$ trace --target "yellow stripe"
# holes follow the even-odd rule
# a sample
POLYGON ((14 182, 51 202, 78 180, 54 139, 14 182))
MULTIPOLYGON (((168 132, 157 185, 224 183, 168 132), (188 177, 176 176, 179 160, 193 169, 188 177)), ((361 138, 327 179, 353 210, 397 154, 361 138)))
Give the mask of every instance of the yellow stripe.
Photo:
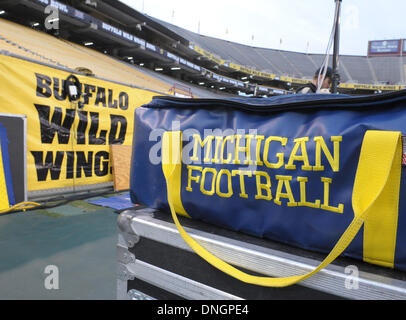
MULTIPOLYGON (((385 204, 376 203, 382 201, 386 202, 397 200, 393 198, 389 200, 386 190, 395 187, 400 179, 400 157, 398 157, 401 146, 400 142, 401 136, 400 132, 374 131, 367 131, 364 137, 357 171, 355 179, 352 199, 354 218, 334 247, 318 267, 306 274, 280 278, 254 276, 241 271, 210 253, 188 235, 180 224, 176 214, 174 202, 180 200, 177 193, 180 182, 174 182, 181 177, 177 172, 180 160, 180 155, 175 162, 163 161, 163 172, 166 177, 168 201, 171 211, 172 217, 181 236, 188 245, 201 257, 213 266, 229 275, 247 283, 272 287, 285 287, 301 281, 315 274, 333 261, 346 249, 358 232, 365 220, 368 220, 368 215, 376 208, 380 208, 385 204)), ((169 159, 173 151, 181 153, 181 132, 163 134, 163 159, 169 159), (169 148, 173 148, 172 152, 169 148)), ((392 209, 397 206, 391 204, 392 209)), ((393 192, 399 192, 399 188, 393 192)), ((379 212, 371 214, 375 216, 379 212)), ((393 232, 394 227, 390 228, 393 232)))
POLYGON ((162 166, 164 171, 169 170, 165 176, 169 175, 173 177, 172 191, 173 203, 175 210, 177 213, 190 218, 183 207, 181 199, 181 157, 182 147, 181 143, 182 139, 182 131, 173 131, 171 132, 165 132, 163 137, 162 144, 162 166))
POLYGON ((401 162, 402 152, 401 137, 400 133, 394 132, 385 132, 384 136, 381 131, 368 131, 368 137, 365 138, 362 148, 364 149, 361 155, 360 164, 358 168, 357 173, 360 184, 364 184, 368 186, 367 190, 360 195, 356 195, 359 201, 369 203, 371 200, 366 198, 373 195, 372 188, 380 188, 382 181, 386 176, 386 163, 393 159, 390 178, 386 181, 385 185, 378 198, 370 208, 364 223, 363 257, 364 261, 384 266, 393 268, 396 242, 400 180, 401 172, 401 162), (388 137, 390 135, 389 139, 397 143, 388 143, 388 137))
POLYGON ((1 146, 0 149, 0 210, 8 209, 9 207, 9 201, 8 197, 7 188, 4 171, 3 164, 3 160, 1 146))

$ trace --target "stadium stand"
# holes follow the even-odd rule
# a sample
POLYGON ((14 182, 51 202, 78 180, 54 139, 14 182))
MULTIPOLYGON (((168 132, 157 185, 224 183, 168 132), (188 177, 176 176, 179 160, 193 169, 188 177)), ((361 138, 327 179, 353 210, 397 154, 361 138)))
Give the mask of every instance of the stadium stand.
POLYGON ((100 77, 124 83, 132 84, 141 87, 147 87, 152 90, 163 92, 169 91, 170 85, 148 76, 103 54, 85 47, 81 47, 77 45, 25 27, 0 18, 0 35, 6 39, 12 39, 16 45, 7 47, 9 51, 16 54, 20 54, 28 52, 32 52, 32 58, 42 57, 41 60, 58 66, 62 66, 71 69, 75 69, 79 67, 85 67, 91 70, 96 75, 100 77))
MULTIPOLYGON (((132 85, 142 88, 146 88, 161 93, 168 93, 178 81, 143 68, 138 68, 92 49, 74 43, 60 38, 57 38, 43 32, 28 28, 4 19, 0 19, 0 49, 20 56, 47 64, 74 70, 78 68, 86 68, 92 71, 98 77, 132 85)), ((205 97, 212 97, 216 95, 215 93, 196 87, 189 85, 189 92, 194 92, 194 96, 205 97)))
MULTIPOLYGON (((311 80, 315 71, 323 62, 324 54, 305 53, 263 48, 249 46, 196 33, 139 12, 121 2, 112 0, 98 0, 95 7, 84 1, 52 1, 66 10, 61 11, 64 32, 51 36, 44 32, 40 33, 30 28, 21 32, 21 24, 30 25, 28 17, 36 17, 38 22, 44 19, 44 7, 49 0, 22 0, 17 2, 7 2, 5 7, 10 14, 8 18, 20 24, 2 21, 0 25, 0 48, 39 61, 69 68, 85 67, 91 70, 99 77, 121 82, 165 93, 174 92, 173 88, 186 88, 182 94, 191 91, 197 96, 205 97, 224 96, 228 94, 269 95, 292 93, 294 89, 311 80), (90 40, 96 43, 92 48, 83 46, 85 42, 90 40), (27 11, 27 17, 15 18, 23 11, 27 11), (52 46, 52 50, 46 49, 52 46)), ((339 92, 357 94, 399 90, 405 87, 405 70, 403 57, 340 55, 339 71, 341 78, 339 92)), ((41 26, 36 29, 46 30, 41 26)))
POLYGON ((349 81, 359 83, 371 83, 373 76, 369 67, 366 57, 350 56, 340 56, 340 62, 345 65, 347 70, 349 70, 351 78, 349 81))
POLYGON ((398 84, 402 82, 402 73, 405 71, 401 67, 401 61, 398 57, 384 56, 382 57, 370 57, 371 63, 374 69, 378 82, 385 84, 398 84))
MULTIPOLYGON (((222 59, 229 60, 235 63, 258 70, 267 71, 282 76, 286 76, 307 79, 311 79, 315 71, 322 63, 325 55, 319 54, 310 54, 272 49, 253 47, 249 46, 198 34, 173 25, 167 22, 156 19, 154 19, 168 28, 188 39, 197 45, 210 52, 222 59)), ((361 56, 341 55, 340 58, 341 67, 340 72, 342 82, 348 82, 366 84, 380 84, 405 85, 405 71, 403 67, 403 57, 388 57, 384 56, 374 57, 361 56)))

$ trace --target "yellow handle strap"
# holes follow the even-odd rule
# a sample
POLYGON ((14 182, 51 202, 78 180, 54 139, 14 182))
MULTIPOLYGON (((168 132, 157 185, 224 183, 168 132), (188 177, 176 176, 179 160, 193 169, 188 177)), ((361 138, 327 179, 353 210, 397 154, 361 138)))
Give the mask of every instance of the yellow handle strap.
MULTIPOLYGON (((359 162, 355 179, 352 201, 354 213, 354 218, 332 250, 320 265, 307 274, 278 278, 254 276, 241 271, 210 253, 187 234, 180 224, 176 214, 173 199, 174 193, 178 194, 179 182, 173 181, 181 176, 173 173, 178 171, 181 164, 181 132, 175 132, 165 132, 163 138, 163 147, 162 152, 163 158, 162 167, 166 180, 168 201, 174 222, 182 238, 197 254, 213 266, 231 276, 247 283, 272 287, 285 287, 299 282, 315 274, 336 259, 346 248, 351 242, 361 227, 370 211, 373 211, 375 205, 381 201, 381 195, 386 185, 399 185, 401 164, 401 132, 375 131, 367 131, 364 137, 359 162), (178 156, 172 155, 177 152, 178 156), (170 147, 175 148, 170 151, 170 147)), ((392 191, 399 194, 399 189, 392 191)))
POLYGON ((9 208, 10 203, 9 202, 7 187, 4 170, 3 166, 3 162, 2 151, 0 147, 0 210, 3 210, 9 208))

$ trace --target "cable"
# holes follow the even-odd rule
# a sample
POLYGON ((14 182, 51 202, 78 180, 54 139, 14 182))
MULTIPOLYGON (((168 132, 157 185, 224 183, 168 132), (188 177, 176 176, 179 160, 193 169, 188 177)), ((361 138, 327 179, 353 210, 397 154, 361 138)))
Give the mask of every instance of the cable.
POLYGON ((28 210, 41 206, 41 204, 34 202, 22 202, 17 204, 16 204, 7 209, 1 210, 0 209, 0 214, 9 213, 16 211, 24 211, 28 210))
POLYGON ((322 65, 319 71, 318 77, 317 90, 316 92, 319 93, 320 91, 326 75, 328 63, 329 63, 329 58, 331 49, 333 42, 336 29, 337 19, 338 19, 339 5, 337 4, 335 8, 334 22, 333 25, 331 34, 329 40, 326 52, 326 55, 322 65), (321 73, 323 70, 323 74, 321 79, 320 80, 321 73))
POLYGON ((23 212, 27 211, 31 211, 41 209, 48 209, 64 205, 70 202, 80 200, 84 200, 88 198, 117 193, 113 191, 111 192, 100 192, 90 193, 82 195, 77 195, 70 197, 61 197, 60 200, 54 200, 56 199, 46 201, 41 203, 33 202, 22 202, 15 205, 7 209, 0 210, 0 215, 13 213, 23 211, 23 212), (47 204, 51 202, 53 204, 47 204))

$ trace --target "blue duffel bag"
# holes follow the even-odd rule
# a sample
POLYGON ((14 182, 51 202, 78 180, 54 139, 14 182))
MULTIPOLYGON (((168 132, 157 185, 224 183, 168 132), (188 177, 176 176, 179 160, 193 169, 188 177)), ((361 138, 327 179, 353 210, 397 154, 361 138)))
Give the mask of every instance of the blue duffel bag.
POLYGON ((402 133, 406 128, 406 91, 359 97, 320 94, 290 95, 266 98, 198 99, 187 99, 171 97, 154 97, 150 103, 136 109, 135 114, 130 190, 132 202, 170 212, 183 239, 202 257, 219 269, 245 282, 267 286, 287 286, 311 276, 341 255, 392 268, 406 270, 406 234, 406 184, 402 162, 402 133), (241 232, 270 239, 302 248, 328 254, 325 260, 314 270, 308 274, 283 278, 258 277, 246 274, 216 257, 202 247, 188 235, 179 223, 176 213, 241 232))

